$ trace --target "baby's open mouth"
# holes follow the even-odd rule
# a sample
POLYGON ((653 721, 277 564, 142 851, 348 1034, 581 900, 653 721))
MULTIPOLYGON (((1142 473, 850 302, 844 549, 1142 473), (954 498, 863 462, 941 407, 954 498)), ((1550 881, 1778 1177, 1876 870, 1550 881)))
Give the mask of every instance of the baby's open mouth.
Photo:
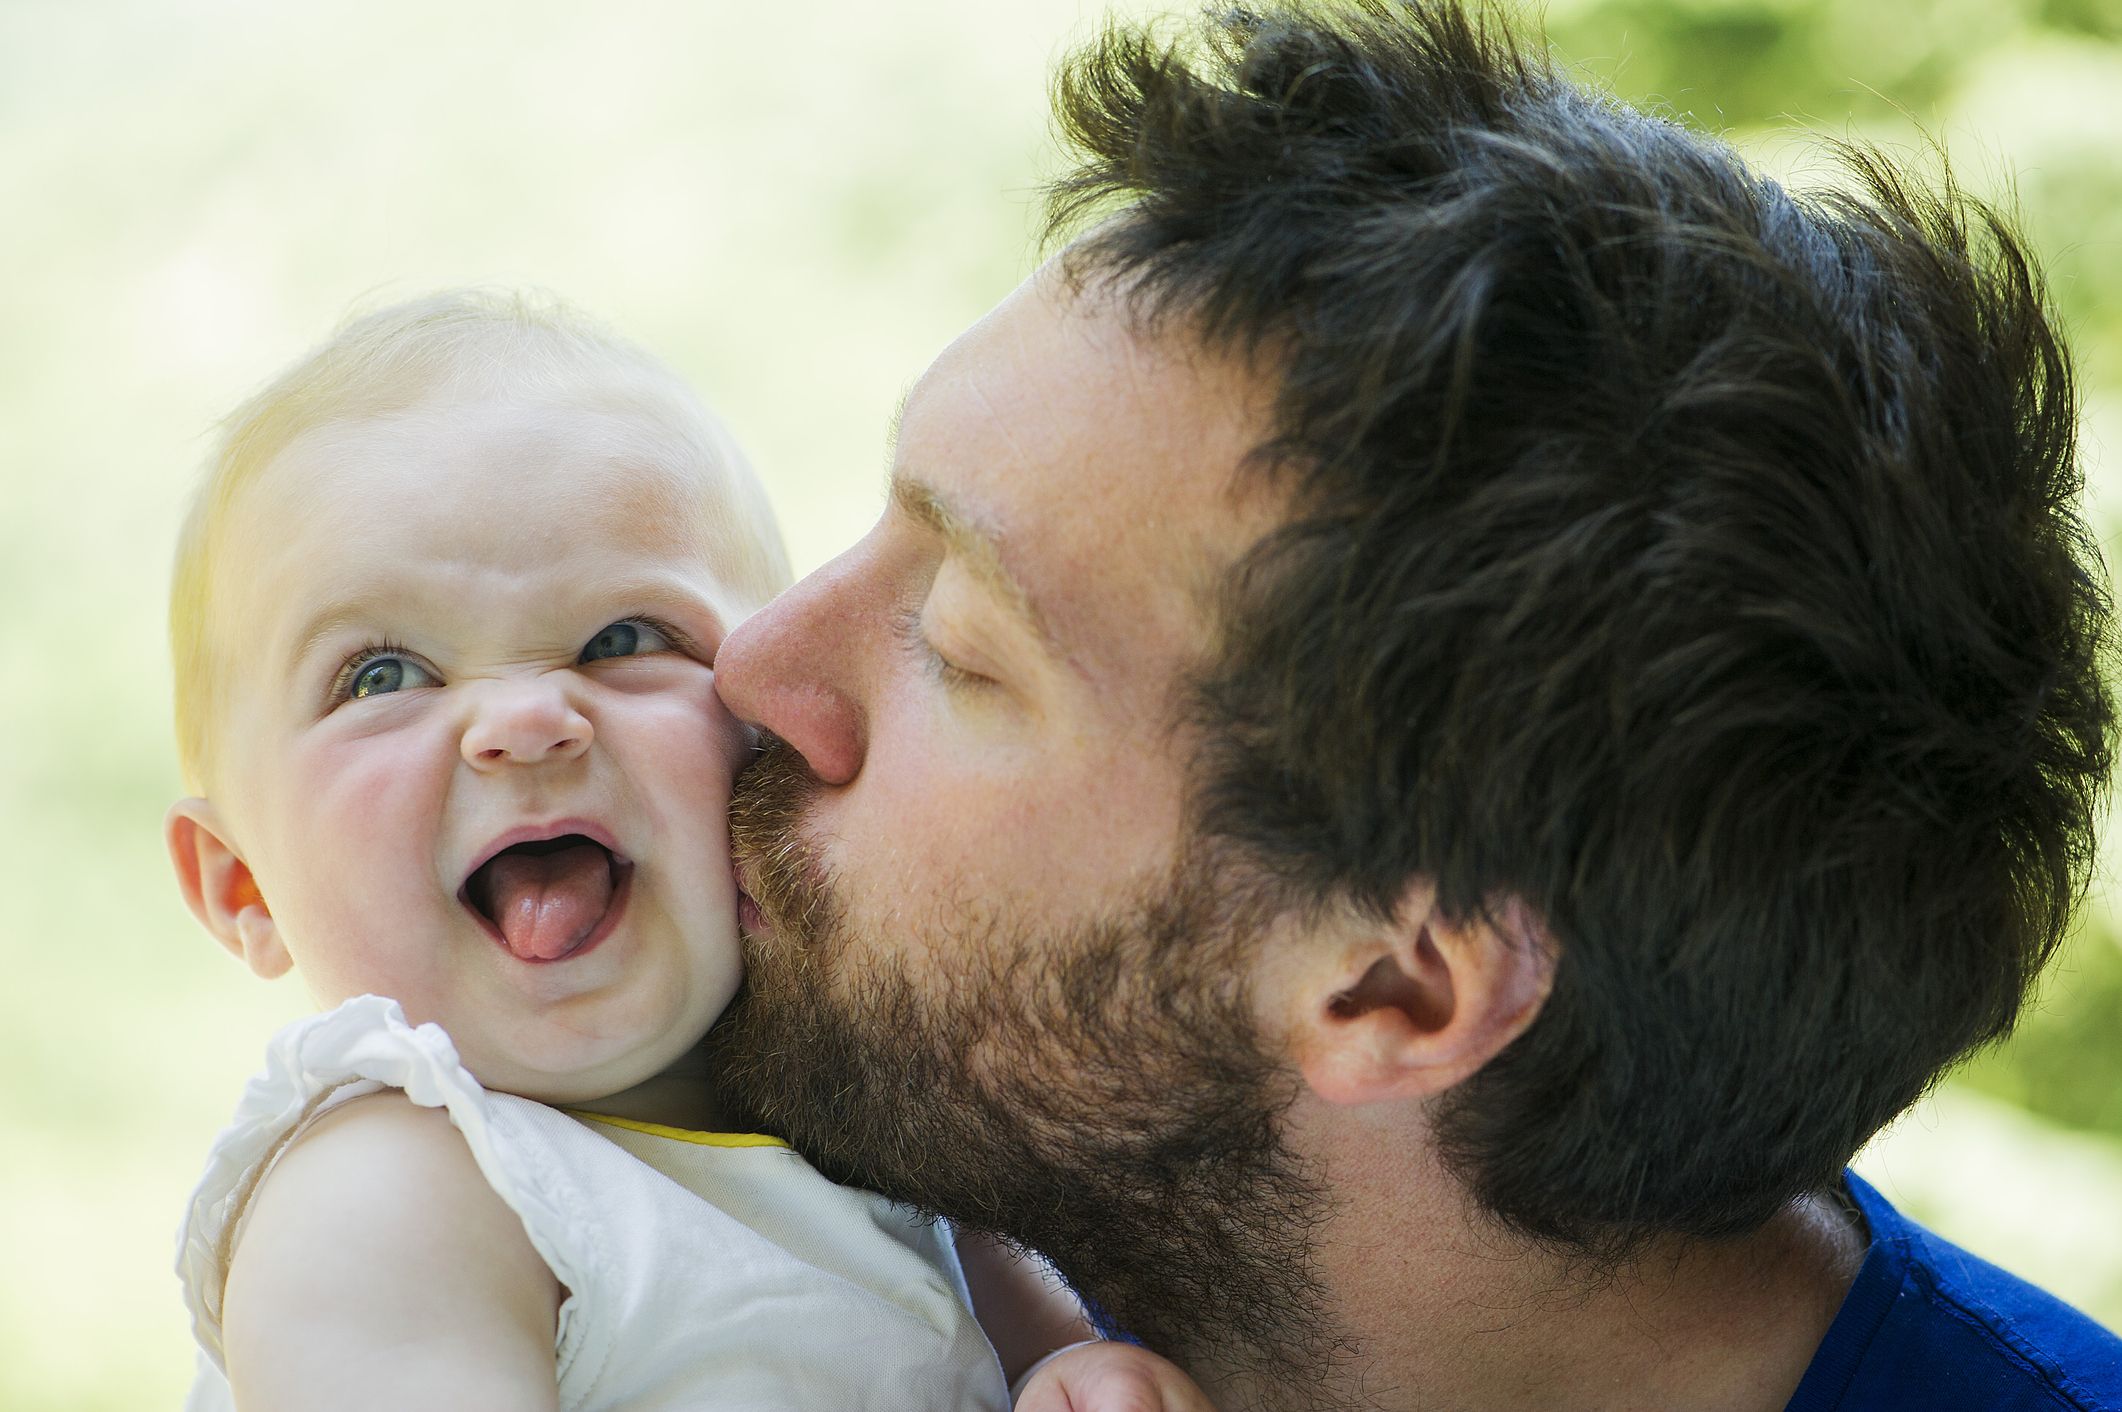
POLYGON ((473 872, 460 893, 460 901, 486 923, 514 955, 526 961, 555 961, 575 954, 600 937, 604 923, 619 907, 633 866, 596 841, 579 833, 519 844, 503 849, 473 872))

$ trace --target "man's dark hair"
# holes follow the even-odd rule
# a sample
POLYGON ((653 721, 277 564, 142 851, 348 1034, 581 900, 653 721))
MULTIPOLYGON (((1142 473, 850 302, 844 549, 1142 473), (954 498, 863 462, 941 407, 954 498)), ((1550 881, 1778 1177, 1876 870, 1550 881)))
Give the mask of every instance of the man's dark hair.
POLYGON ((1057 79, 1057 115, 1081 162, 1051 188, 1053 229, 1122 204, 1069 250, 1072 277, 1115 281, 1138 320, 1255 360, 1277 388, 1272 430, 1247 472, 1284 491, 1292 511, 1223 585, 1220 644, 1191 696, 1208 741, 1196 776, 1198 821, 1304 903, 1344 898, 1389 915, 1415 878, 1433 878, 1447 915, 1492 916, 1513 897, 1542 919, 1558 955, 1554 990, 1530 1030, 1438 1107, 1445 1156, 1487 1209, 1521 1232, 1591 1256, 1618 1257, 1658 1232, 1713 1237, 1753 1229, 1798 1194, 1827 1188, 1856 1149, 1972 1047, 2005 1034, 2084 888, 2112 745, 2103 565, 2077 509, 2072 376, 2033 262, 2007 218, 1937 173, 1926 185, 1877 152, 1837 142, 1847 188, 1798 195, 1749 170, 1727 146, 1573 82, 1484 10, 1376 2, 1227 13, 1174 42, 1153 28, 1109 27, 1057 79))

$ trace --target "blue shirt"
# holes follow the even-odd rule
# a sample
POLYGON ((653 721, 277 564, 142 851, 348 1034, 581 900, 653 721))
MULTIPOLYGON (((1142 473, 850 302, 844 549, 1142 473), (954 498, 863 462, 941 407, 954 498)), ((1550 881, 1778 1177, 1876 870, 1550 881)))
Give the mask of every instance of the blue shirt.
POLYGON ((2122 1412, 2122 1339, 2049 1294, 1966 1252, 1910 1221, 1854 1173, 1845 1173, 1846 1186, 1869 1226, 1870 1243, 1864 1263, 1786 1412, 2122 1412))

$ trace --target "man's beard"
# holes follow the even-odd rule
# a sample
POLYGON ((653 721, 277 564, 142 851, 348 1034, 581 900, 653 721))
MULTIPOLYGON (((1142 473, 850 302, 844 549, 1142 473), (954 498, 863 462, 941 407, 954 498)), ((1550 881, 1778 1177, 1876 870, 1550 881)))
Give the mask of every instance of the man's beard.
POLYGON ((719 1093, 736 1118, 785 1137, 831 1179, 868 1188, 1043 1254, 1116 1325, 1175 1359, 1227 1368, 1245 1381, 1320 1386, 1337 1349, 1313 1265, 1312 1237, 1328 1211, 1324 1194, 1284 1146, 1280 1121, 1297 1089, 1259 1044, 1241 969, 1253 932, 1237 889, 1219 885, 1224 868, 1185 862, 1160 886, 1121 909, 1036 936, 970 899, 918 946, 863 931, 798 829, 815 784, 798 753, 774 738, 736 786, 731 838, 747 889, 768 921, 767 937, 747 939, 745 986, 706 1042, 719 1093))

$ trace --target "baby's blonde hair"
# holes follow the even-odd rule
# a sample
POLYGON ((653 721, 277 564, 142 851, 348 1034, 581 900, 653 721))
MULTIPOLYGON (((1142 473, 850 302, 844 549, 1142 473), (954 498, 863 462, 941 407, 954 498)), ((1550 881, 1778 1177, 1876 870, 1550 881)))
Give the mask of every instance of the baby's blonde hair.
POLYGON ((212 740, 228 672, 213 613, 230 557, 227 536, 231 510, 246 489, 298 436, 332 422, 388 416, 434 402, 493 396, 585 402, 643 413, 673 431, 711 493, 697 506, 704 542, 726 584, 760 604, 789 582, 790 570, 770 506, 733 442, 676 374, 653 357, 549 296, 459 288, 409 300, 354 318, 226 417, 180 532, 173 574, 170 617, 178 756, 188 790, 202 794, 213 765, 212 740))

